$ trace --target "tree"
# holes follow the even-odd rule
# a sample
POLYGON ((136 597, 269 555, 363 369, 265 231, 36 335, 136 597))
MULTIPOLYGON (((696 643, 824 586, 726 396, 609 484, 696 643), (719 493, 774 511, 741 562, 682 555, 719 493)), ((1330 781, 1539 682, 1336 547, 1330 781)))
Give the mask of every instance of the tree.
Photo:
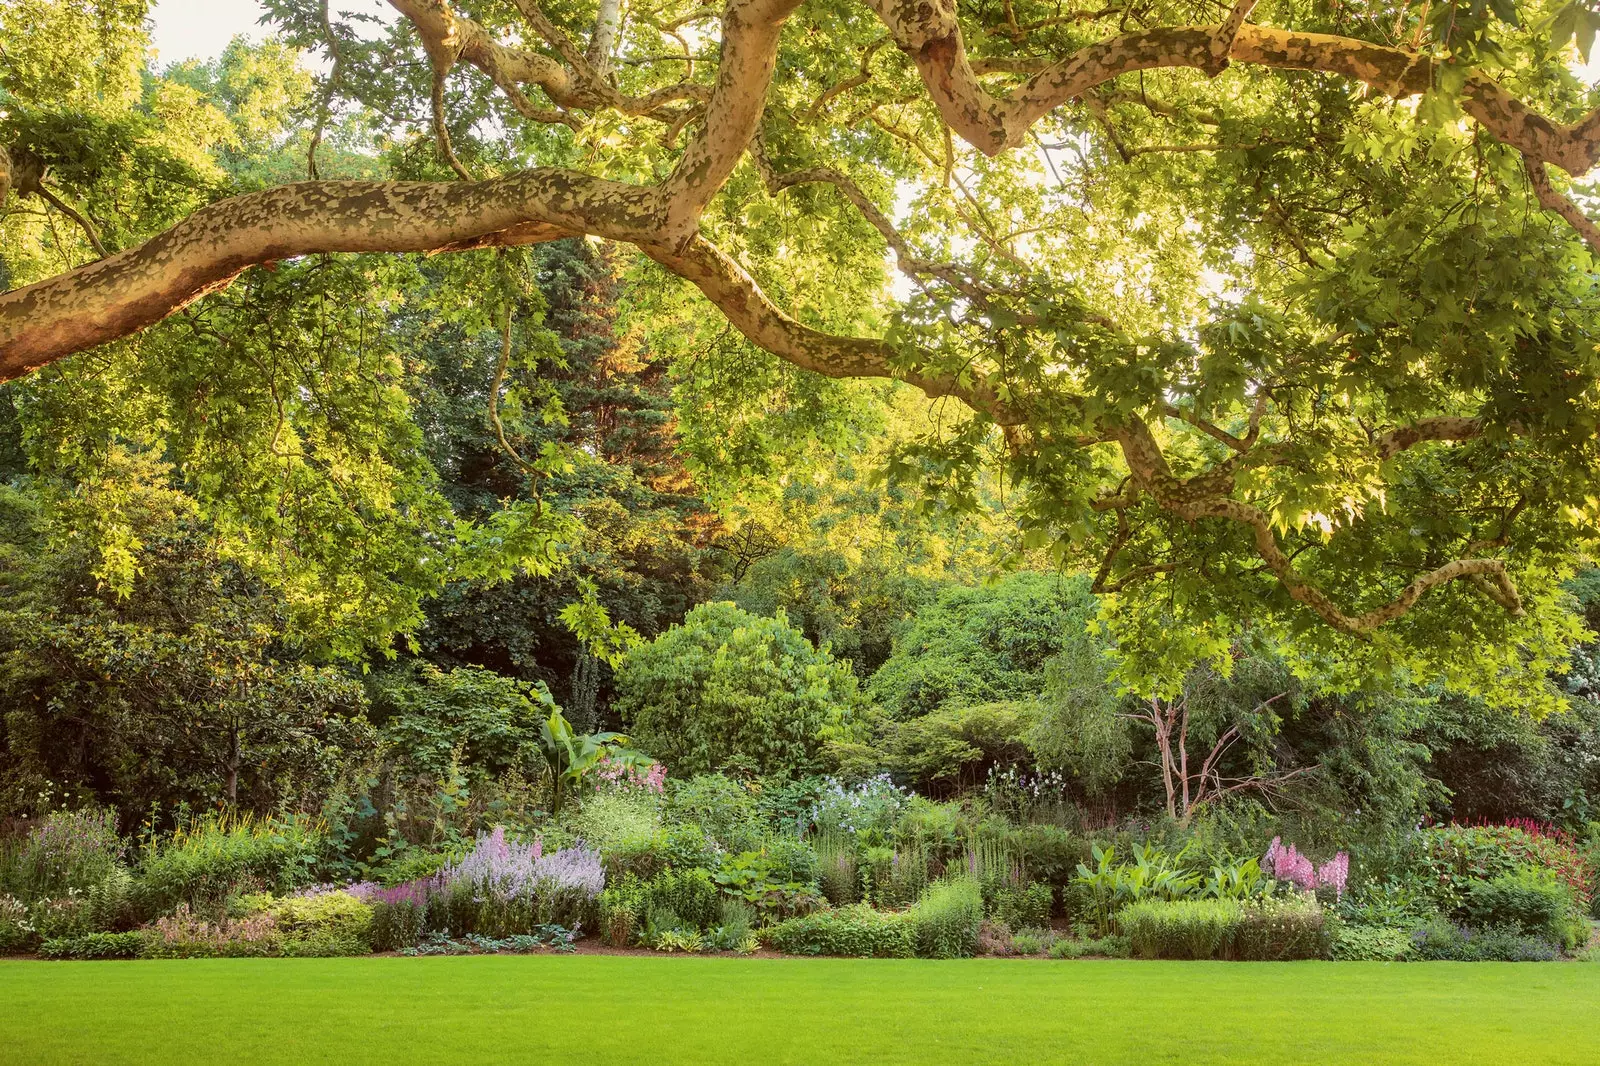
POLYGON ((1136 738, 1141 745, 1153 741, 1151 765, 1159 770, 1165 812, 1183 825, 1204 805, 1236 793, 1272 794, 1308 768, 1281 766, 1274 742, 1283 719, 1304 705, 1303 685, 1286 671, 1281 657, 1248 642, 1235 646, 1221 669, 1208 662, 1196 664, 1168 689, 1145 696, 1116 691, 1103 647, 1087 635, 1080 637, 1051 665, 1049 690, 1042 702, 1042 713, 1030 739, 1042 765, 1072 769, 1091 793, 1104 794, 1129 768, 1135 742, 1127 730, 1150 734, 1136 738))
POLYGON ((1080 635, 1095 616, 1096 605, 1084 579, 1068 579, 1024 571, 980 587, 952 585, 942 590, 935 601, 918 612, 895 640, 895 652, 872 677, 868 690, 887 716, 897 719, 913 719, 941 708, 1034 699, 1044 690, 1047 663, 1080 635))
MULTIPOLYGON (((832 377, 889 377, 964 405, 920 449, 925 471, 961 500, 997 438, 1032 544, 1091 569, 1129 648, 1167 624, 1225 631, 1247 618, 1295 633, 1305 653, 1346 652, 1352 675, 1445 669, 1502 703, 1564 656, 1574 632, 1559 610, 1559 581, 1595 533, 1597 295, 1589 278, 1600 231, 1566 190, 1600 157, 1600 110, 1568 69, 1569 41, 1589 41, 1598 18, 1573 0, 1502 7, 1242 0, 1190 25, 1191 5, 1122 5, 1062 14, 1053 3, 731 0, 720 13, 687 2, 623 13, 621 4, 455 6, 446 0, 390 0, 405 22, 380 43, 362 42, 313 0, 275 0, 271 11, 292 43, 327 53, 324 99, 380 109, 434 144, 408 181, 307 181, 214 202, 169 225, 155 217, 69 268, 31 263, 0 302, 0 372, 10 377, 153 326, 252 265, 324 252, 443 251, 544 242, 581 233, 628 244, 699 290, 750 343, 796 366, 832 377), (884 254, 907 280, 901 300, 884 293, 884 254)), ((0 167, 17 198, 50 202, 30 147, 0 167)), ((24 63, 4 83, 21 116, 47 100, 52 81, 24 63)), ((69 219, 74 176, 62 167, 54 211, 69 219)), ((59 115, 86 128, 93 107, 77 94, 59 115)), ((32 0, 14 22, 65 8, 32 0)), ((20 145, 21 120, 6 120, 7 149, 20 145)), ((74 89, 90 75, 60 63, 74 89)))
POLYGON ((774 619, 752 615, 728 603, 704 603, 691 610, 682 623, 625 656, 618 674, 616 707, 637 746, 681 776, 729 770, 750 773, 804 773, 820 769, 825 739, 848 733, 861 704, 856 680, 847 663, 835 661, 826 648, 816 649, 780 613, 774 619))
POLYGON ((168 485, 170 471, 139 456, 121 455, 111 476, 68 493, 0 487, 4 524, 0 583, 6 594, 0 612, 0 802, 9 810, 26 810, 51 791, 115 805, 132 818, 159 807, 229 805, 260 811, 286 805, 315 810, 348 765, 359 761, 375 747, 361 685, 345 672, 316 664, 290 630, 288 605, 219 549, 219 537, 198 520, 191 500, 168 485))

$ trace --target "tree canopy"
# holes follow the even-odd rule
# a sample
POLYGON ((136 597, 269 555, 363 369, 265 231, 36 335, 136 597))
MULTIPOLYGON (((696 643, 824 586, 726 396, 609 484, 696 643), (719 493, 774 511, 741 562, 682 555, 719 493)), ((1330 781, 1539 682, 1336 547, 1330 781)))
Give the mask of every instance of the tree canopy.
MULTIPOLYGON (((1562 660, 1575 631, 1559 586, 1596 535, 1597 226, 1587 216, 1583 179, 1600 154, 1600 97, 1570 69, 1600 20, 1584 3, 1133 2, 1080 9, 1058 3, 732 0, 721 8, 684 3, 389 0, 399 18, 378 33, 314 0, 271 0, 271 19, 287 45, 323 56, 316 80, 241 48, 212 67, 143 79, 138 0, 25 0, 7 8, 0 190, 6 190, 0 374, 12 379, 47 366, 113 366, 114 394, 172 442, 222 442, 187 454, 216 480, 258 489, 239 528, 316 527, 355 498, 380 502, 307 555, 381 631, 403 632, 420 610, 404 588, 552 557, 571 530, 533 503, 487 527, 460 523, 411 463, 414 428, 380 320, 457 321, 526 367, 551 366, 539 302, 518 283, 524 246, 585 234, 642 252, 631 300, 661 347, 743 359, 752 348, 822 377, 895 379, 938 401, 925 431, 895 450, 890 467, 960 507, 1002 490, 1030 549, 1088 573, 1124 646, 1183 661, 1222 656, 1240 624, 1288 635, 1306 659, 1337 657, 1352 686, 1373 672, 1437 673, 1501 699, 1562 660), (438 551, 346 553, 348 537, 392 544, 417 535, 438 551), (429 278, 424 301, 403 308, 401 272, 429 278), (328 253, 470 252, 426 261, 328 253)), ((59 418, 92 418, 83 375, 65 369, 38 387, 59 418)), ((336 615, 306 581, 293 608, 336 615)), ((555 448, 527 458, 533 474, 560 467, 555 448)), ((1129 681, 1155 685, 1149 664, 1129 666, 1129 681)), ((355 640, 331 619, 326 640, 355 640)))

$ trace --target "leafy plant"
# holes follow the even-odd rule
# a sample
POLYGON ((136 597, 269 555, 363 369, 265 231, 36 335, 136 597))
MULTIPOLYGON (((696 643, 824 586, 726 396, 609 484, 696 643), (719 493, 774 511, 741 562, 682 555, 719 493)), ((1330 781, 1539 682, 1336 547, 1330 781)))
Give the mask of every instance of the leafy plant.
POLYGON ((627 748, 628 737, 614 731, 579 735, 558 708, 552 706, 539 731, 538 746, 545 763, 552 790, 552 816, 559 816, 565 795, 580 784, 603 760, 623 766, 644 765, 652 762, 648 758, 627 748))

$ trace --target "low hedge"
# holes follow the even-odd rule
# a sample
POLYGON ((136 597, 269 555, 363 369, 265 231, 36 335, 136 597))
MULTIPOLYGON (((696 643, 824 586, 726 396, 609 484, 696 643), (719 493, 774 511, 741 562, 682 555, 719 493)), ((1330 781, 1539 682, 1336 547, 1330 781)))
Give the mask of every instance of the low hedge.
POLYGON ((127 959, 139 957, 143 951, 144 935, 138 931, 116 933, 91 933, 78 936, 44 939, 38 950, 39 956, 44 959, 61 960, 127 959))
POLYGON ((909 914, 879 912, 864 904, 855 904, 786 920, 771 928, 765 935, 772 947, 781 952, 794 955, 896 958, 911 958, 915 953, 909 914))

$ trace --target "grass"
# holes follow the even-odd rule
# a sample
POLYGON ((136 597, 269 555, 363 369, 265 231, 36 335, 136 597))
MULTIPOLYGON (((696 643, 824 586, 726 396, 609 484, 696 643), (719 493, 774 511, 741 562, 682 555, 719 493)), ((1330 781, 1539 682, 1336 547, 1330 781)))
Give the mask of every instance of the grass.
POLYGON ((1600 965, 1050 962, 983 960, 954 962, 535 956, 67 963, 0 962, 0 1062, 8 1064, 72 1062, 391 1063, 429 1062, 672 1063, 1181 1063, 1592 1064, 1600 1060, 1600 965))

